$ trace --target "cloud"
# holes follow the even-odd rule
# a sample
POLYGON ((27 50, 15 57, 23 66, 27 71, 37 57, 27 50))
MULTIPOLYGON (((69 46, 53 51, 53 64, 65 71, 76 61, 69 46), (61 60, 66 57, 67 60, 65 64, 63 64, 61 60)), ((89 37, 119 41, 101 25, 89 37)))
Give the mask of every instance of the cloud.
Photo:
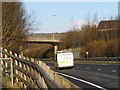
POLYGON ((84 23, 84 21, 76 20, 74 20, 67 25, 67 29, 71 29, 75 27, 76 28, 81 29, 81 27, 84 23))

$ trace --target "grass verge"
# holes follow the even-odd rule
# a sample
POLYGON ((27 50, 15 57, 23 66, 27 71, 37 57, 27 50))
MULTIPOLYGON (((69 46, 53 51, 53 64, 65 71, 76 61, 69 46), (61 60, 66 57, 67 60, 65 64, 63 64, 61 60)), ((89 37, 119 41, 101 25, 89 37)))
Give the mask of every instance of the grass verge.
POLYGON ((2 88, 19 88, 17 84, 15 82, 13 86, 12 86, 11 80, 9 76, 2 76, 2 88))

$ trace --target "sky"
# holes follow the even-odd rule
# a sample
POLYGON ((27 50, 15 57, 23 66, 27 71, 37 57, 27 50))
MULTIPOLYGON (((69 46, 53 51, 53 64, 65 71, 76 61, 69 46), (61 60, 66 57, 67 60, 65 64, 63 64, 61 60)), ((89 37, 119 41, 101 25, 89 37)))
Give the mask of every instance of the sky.
POLYGON ((82 25, 86 23, 86 18, 89 17, 90 17, 90 20, 94 20, 93 19, 96 14, 99 23, 100 20, 107 20, 111 18, 111 15, 113 18, 117 17, 118 13, 118 2, 67 2, 36 2, 38 1, 32 2, 27 1, 22 3, 24 3, 24 5, 25 9, 28 15, 31 15, 31 22, 35 17, 36 19, 33 25, 33 30, 31 30, 31 33, 59 33, 69 31, 70 28, 74 25, 75 25, 79 28, 81 28, 82 25))

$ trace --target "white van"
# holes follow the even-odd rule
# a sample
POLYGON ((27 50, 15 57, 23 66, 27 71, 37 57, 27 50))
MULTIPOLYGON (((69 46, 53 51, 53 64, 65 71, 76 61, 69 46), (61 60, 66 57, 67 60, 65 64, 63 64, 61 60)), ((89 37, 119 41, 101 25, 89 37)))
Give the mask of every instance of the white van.
POLYGON ((56 68, 60 68, 71 67, 71 69, 74 65, 74 57, 72 52, 70 51, 57 51, 56 60, 55 64, 56 62, 56 68))

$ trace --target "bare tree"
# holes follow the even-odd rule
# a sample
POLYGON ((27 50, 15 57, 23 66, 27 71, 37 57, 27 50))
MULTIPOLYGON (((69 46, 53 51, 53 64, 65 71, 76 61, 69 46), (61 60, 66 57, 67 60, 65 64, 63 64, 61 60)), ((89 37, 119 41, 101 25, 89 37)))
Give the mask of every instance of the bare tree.
POLYGON ((91 25, 90 24, 91 20, 90 22, 91 18, 90 17, 90 13, 88 13, 85 18, 85 19, 87 23, 87 25, 91 25))
POLYGON ((2 2, 2 31, 3 29, 2 34, 3 32, 2 37, 2 45, 3 47, 8 49, 14 52, 19 53, 21 45, 22 46, 24 46, 24 42, 26 39, 26 35, 27 37, 28 32, 31 28, 31 23, 27 22, 27 21, 30 17, 31 16, 27 16, 22 2, 2 2))

